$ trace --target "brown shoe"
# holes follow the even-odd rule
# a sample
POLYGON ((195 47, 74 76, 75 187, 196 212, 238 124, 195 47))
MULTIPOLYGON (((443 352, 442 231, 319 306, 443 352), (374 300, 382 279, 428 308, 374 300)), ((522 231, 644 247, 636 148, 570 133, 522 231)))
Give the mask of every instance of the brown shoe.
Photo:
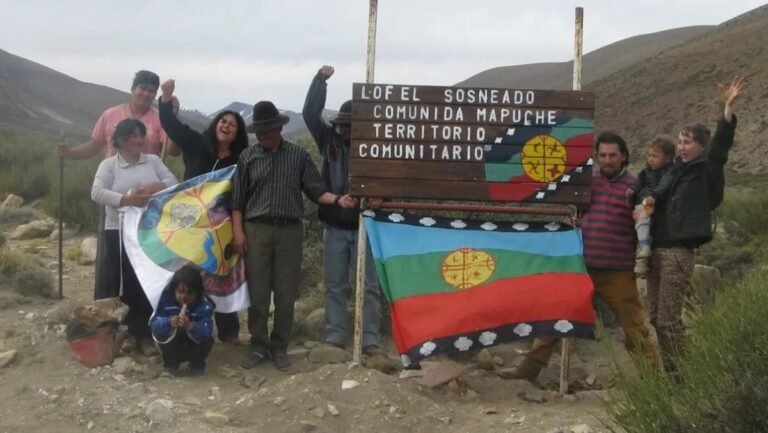
POLYGON ((507 368, 499 370, 497 374, 504 379, 523 379, 531 381, 535 380, 538 376, 541 370, 545 365, 535 360, 527 358, 523 358, 523 360, 516 366, 512 368, 507 368))

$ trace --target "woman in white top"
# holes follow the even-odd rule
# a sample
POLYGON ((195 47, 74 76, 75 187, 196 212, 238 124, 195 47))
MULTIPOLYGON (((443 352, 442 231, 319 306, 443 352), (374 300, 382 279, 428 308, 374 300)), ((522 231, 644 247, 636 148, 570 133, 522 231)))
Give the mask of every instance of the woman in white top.
POLYGON ((103 235, 105 256, 100 271, 96 276, 97 293, 117 292, 122 282, 122 292, 121 299, 130 309, 125 321, 130 335, 135 338, 136 350, 146 355, 153 352, 154 347, 151 343, 151 334, 148 322, 152 312, 152 308, 121 245, 118 208, 122 206, 144 207, 151 195, 178 182, 176 178, 157 156, 142 153, 146 134, 146 127, 141 121, 133 119, 125 119, 116 126, 112 139, 117 153, 101 162, 95 176, 91 194, 92 200, 106 208, 106 216, 103 235))

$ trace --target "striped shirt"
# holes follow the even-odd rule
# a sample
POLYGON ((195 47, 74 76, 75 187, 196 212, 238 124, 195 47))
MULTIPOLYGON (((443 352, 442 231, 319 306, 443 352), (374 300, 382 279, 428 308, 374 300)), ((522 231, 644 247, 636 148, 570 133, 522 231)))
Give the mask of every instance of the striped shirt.
POLYGON ((596 169, 593 174, 591 209, 583 216, 581 222, 584 244, 584 255, 587 268, 603 269, 630 270, 634 268, 635 258, 636 235, 632 213, 633 209, 628 202, 625 195, 628 188, 632 186, 637 179, 634 175, 624 172, 611 179, 605 177, 596 169))
POLYGON ((300 219, 305 214, 301 192, 315 203, 321 195, 327 191, 323 179, 307 151, 301 147, 287 141, 283 140, 276 152, 267 151, 260 145, 251 146, 242 152, 238 160, 233 192, 232 209, 242 211, 245 220, 261 217, 300 219))

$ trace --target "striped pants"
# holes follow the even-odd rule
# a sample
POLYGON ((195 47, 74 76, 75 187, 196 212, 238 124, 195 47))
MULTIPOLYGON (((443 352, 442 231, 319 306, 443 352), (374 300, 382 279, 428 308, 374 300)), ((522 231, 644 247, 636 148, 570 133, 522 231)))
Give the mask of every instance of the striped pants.
POLYGON ((693 250, 681 247, 673 248, 653 248, 647 285, 648 309, 651 323, 656 330, 663 362, 666 371, 671 372, 675 370, 672 358, 682 350, 684 343, 684 331, 682 317, 685 298, 688 291, 694 267, 694 255, 693 250))

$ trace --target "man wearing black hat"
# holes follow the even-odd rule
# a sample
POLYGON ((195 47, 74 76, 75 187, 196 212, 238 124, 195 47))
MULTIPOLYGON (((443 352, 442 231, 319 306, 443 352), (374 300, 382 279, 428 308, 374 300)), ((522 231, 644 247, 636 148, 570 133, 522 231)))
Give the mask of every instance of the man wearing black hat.
MULTIPOLYGON (((324 236, 324 282, 326 290, 325 315, 326 331, 326 342, 342 349, 347 341, 348 333, 347 303, 351 292, 350 271, 355 272, 357 259, 358 210, 327 206, 319 206, 319 219, 325 223, 324 236)), ((322 113, 326 103, 327 81, 334 73, 334 67, 325 65, 321 68, 313 79, 307 94, 303 111, 303 117, 323 157, 321 170, 326 188, 337 194, 346 194, 349 190, 350 133, 351 129, 351 101, 344 102, 330 123, 323 118, 322 113)), ((380 292, 374 262, 368 249, 366 272, 363 326, 363 351, 370 356, 379 351, 380 292)))
POLYGON ((292 330, 294 315, 294 305, 297 295, 303 251, 303 226, 300 218, 304 215, 302 192, 312 201, 322 205, 354 208, 358 203, 348 195, 338 195, 328 191, 317 168, 306 150, 283 139, 281 134, 282 128, 290 119, 280 113, 271 101, 261 101, 254 105, 252 123, 247 130, 256 134, 258 144, 243 151, 238 160, 232 198, 234 249, 246 257, 246 273, 251 299, 251 306, 248 311, 248 325, 251 335, 251 350, 243 364, 245 368, 251 368, 271 356, 276 367, 282 371, 291 367, 286 352, 292 330), (268 332, 268 317, 271 294, 275 297, 274 323, 272 334, 268 332))

